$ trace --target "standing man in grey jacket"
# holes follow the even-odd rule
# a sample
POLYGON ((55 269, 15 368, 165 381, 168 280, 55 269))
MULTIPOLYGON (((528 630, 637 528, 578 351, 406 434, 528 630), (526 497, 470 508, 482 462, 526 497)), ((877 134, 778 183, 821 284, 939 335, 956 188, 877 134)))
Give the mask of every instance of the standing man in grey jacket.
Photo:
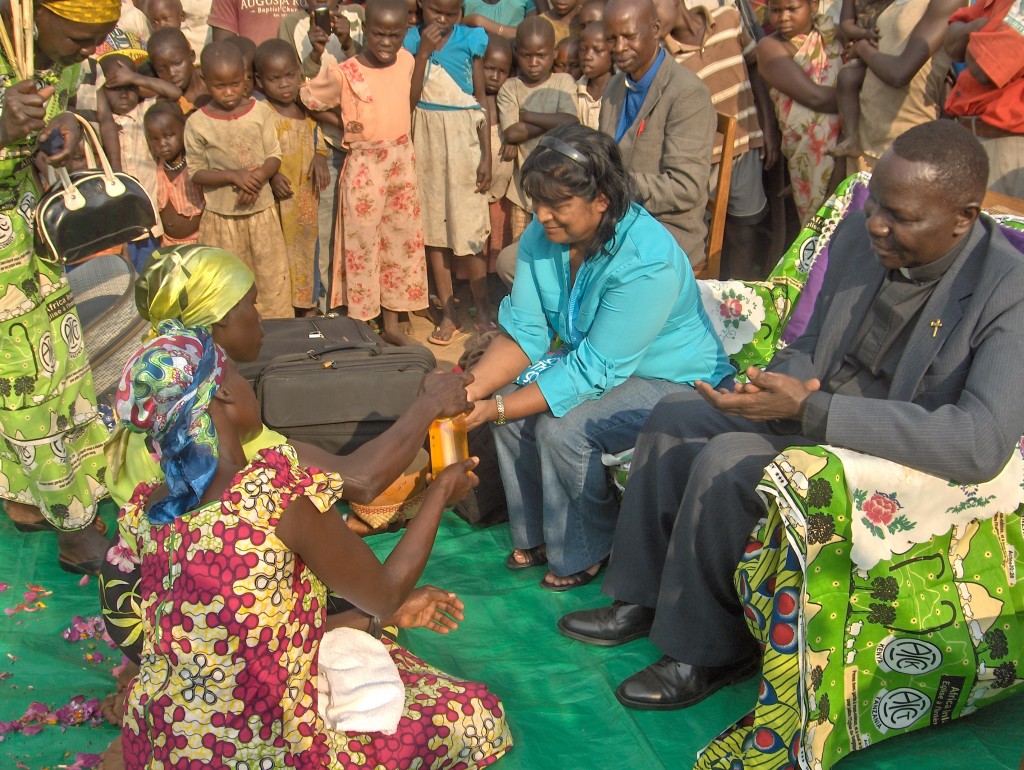
POLYGON ((619 72, 613 76, 604 93, 599 121, 599 130, 617 140, 625 166, 633 175, 644 198, 644 207, 671 232, 696 269, 704 263, 706 228, 704 220, 716 120, 708 89, 698 77, 672 59, 660 46, 660 24, 651 0, 610 0, 604 12, 605 35, 619 72))

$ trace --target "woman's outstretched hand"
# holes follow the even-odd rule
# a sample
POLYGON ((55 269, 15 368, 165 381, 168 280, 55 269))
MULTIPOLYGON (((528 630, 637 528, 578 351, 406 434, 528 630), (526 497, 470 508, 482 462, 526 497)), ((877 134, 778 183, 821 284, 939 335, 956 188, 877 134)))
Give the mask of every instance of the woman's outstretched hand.
POLYGON ((492 422, 496 418, 496 414, 492 414, 496 409, 496 405, 494 399, 488 399, 478 400, 472 404, 472 411, 466 415, 465 420, 467 430, 475 428, 488 422, 492 422))
POLYGON ((425 628, 440 634, 447 634, 452 630, 457 629, 460 621, 464 620, 464 604, 454 592, 449 592, 432 585, 424 585, 414 589, 395 613, 382 621, 382 625, 403 628, 425 628))

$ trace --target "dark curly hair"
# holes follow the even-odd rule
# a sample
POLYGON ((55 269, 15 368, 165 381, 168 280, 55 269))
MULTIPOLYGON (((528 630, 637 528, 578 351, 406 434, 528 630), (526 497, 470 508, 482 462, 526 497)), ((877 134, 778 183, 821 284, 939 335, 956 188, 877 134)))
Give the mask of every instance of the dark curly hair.
POLYGON ((895 139, 891 146, 892 152, 907 161, 925 163, 932 169, 935 185, 949 202, 958 205, 970 201, 980 203, 985 194, 989 172, 989 160, 982 145, 969 130, 955 121, 944 119, 939 119, 912 127, 895 139))
POLYGON ((545 135, 565 142, 582 155, 587 162, 583 163, 554 149, 540 146, 532 152, 522 168, 522 188, 531 199, 550 205, 557 204, 575 196, 589 202, 595 201, 602 192, 608 200, 608 208, 603 214, 595 235, 584 251, 584 259, 614 251, 615 228, 628 211, 631 204, 641 202, 640 192, 633 178, 624 167, 618 146, 610 136, 578 124, 568 124, 557 127, 545 135))

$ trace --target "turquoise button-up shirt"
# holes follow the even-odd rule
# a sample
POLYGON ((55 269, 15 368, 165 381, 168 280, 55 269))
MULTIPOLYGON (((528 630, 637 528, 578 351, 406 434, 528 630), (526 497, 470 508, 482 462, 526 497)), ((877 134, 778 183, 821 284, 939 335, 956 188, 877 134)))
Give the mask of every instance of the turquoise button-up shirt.
POLYGON ((579 269, 574 286, 570 286, 569 246, 550 242, 536 219, 529 225, 520 240, 513 291, 501 304, 498 322, 534 363, 548 355, 556 335, 571 350, 537 375, 536 381, 554 416, 561 416, 586 400, 595 399, 632 376, 692 384, 696 379, 715 385, 735 373, 702 306, 699 290, 687 257, 668 231, 640 206, 634 203, 616 228, 610 251, 587 260, 579 269))

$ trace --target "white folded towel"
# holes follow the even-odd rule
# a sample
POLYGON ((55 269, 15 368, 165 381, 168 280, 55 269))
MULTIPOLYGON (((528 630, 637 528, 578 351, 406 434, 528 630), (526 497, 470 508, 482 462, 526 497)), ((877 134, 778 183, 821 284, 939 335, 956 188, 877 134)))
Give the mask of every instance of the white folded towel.
POLYGON ((342 732, 394 734, 404 709, 405 689, 397 668, 386 648, 379 640, 362 631, 349 628, 337 628, 325 634, 319 646, 318 671, 318 711, 328 728, 342 732))

